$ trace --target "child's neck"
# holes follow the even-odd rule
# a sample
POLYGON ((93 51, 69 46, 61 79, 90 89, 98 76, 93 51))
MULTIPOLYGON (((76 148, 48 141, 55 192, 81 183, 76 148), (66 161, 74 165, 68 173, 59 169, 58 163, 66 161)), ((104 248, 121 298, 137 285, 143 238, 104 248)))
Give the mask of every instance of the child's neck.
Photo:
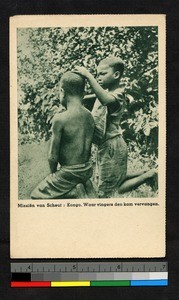
POLYGON ((119 82, 115 82, 114 84, 109 87, 108 86, 108 91, 113 91, 117 89, 118 87, 119 89, 119 82))
POLYGON ((70 108, 70 110, 76 108, 80 107, 79 108, 83 105, 82 104, 81 99, 79 97, 75 97, 71 96, 72 97, 68 97, 67 102, 67 107, 68 111, 70 108))

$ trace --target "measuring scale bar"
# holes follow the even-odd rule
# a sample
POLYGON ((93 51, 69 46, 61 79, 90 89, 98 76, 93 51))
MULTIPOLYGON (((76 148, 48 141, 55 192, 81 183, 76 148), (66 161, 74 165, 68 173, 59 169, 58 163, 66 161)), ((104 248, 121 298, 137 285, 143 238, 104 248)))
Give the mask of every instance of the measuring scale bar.
POLYGON ((11 281, 11 287, 54 287, 91 286, 168 286, 168 266, 167 262, 76 262, 48 263, 11 263, 11 272, 12 276, 11 281))
POLYGON ((16 281, 23 280, 23 278, 27 280, 28 281, 68 281, 89 280, 87 281, 96 280, 143 280, 164 279, 168 279, 168 272, 114 272, 96 272, 98 273, 90 272, 75 273, 67 272, 68 273, 50 272, 43 273, 37 272, 33 272, 35 273, 12 273, 12 281, 16 281))

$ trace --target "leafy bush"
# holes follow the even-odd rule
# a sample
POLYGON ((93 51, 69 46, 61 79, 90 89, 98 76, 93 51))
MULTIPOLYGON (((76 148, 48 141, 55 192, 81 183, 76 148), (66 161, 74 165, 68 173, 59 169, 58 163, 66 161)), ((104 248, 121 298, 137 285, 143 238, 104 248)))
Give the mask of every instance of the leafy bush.
MULTIPOLYGON (((92 27, 80 27, 78 28, 30 28, 18 29, 18 90, 19 106, 18 110, 19 124, 19 136, 20 143, 30 142, 34 140, 39 141, 43 139, 48 140, 50 136, 50 122, 53 115, 59 109, 58 86, 58 82, 64 71, 71 70, 77 65, 83 65, 89 69, 95 77, 96 67, 100 60, 110 55, 120 56, 125 61, 125 70, 122 82, 126 90, 127 107, 124 114, 122 122, 122 128, 124 131, 124 136, 129 145, 129 149, 145 157, 150 156, 154 162, 157 156, 158 146, 158 112, 157 108, 158 102, 158 48, 157 27, 100 27, 96 28, 92 27)), ((90 88, 87 84, 86 93, 91 93, 90 88)))

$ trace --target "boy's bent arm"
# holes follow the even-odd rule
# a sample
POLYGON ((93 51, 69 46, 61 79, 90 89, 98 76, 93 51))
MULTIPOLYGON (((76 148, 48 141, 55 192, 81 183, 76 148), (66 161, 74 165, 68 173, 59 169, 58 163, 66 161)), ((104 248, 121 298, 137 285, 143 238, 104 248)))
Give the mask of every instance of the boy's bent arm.
POLYGON ((96 99, 96 95, 94 94, 88 94, 90 95, 85 95, 82 101, 82 104, 90 111, 92 110, 94 103, 96 99))
POLYGON ((50 146, 49 154, 48 159, 51 172, 52 173, 56 172, 59 159, 60 142, 61 140, 62 130, 63 126, 62 121, 58 120, 54 120, 52 126, 52 136, 50 146))
POLYGON ((84 100, 91 100, 96 98, 96 95, 94 94, 88 94, 90 95, 85 95, 83 99, 84 100))
POLYGON ((108 104, 116 102, 116 101, 115 97, 111 95, 106 91, 102 88, 96 80, 91 73, 89 73, 87 69, 83 67, 76 67, 74 71, 86 77, 90 84, 96 96, 103 105, 108 105, 108 104))
POLYGON ((90 85, 95 93, 96 95, 96 96, 103 105, 108 105, 108 104, 116 102, 116 101, 115 97, 111 95, 101 87, 94 77, 89 73, 87 78, 90 84, 90 85))

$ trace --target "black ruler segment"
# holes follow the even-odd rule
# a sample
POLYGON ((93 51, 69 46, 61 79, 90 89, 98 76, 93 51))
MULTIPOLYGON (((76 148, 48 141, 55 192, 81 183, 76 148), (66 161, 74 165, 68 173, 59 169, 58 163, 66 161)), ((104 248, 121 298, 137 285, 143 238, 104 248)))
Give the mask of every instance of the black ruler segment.
POLYGON ((31 281, 31 273, 25 273, 21 272, 23 273, 11 273, 11 281, 15 282, 15 281, 19 282, 23 281, 27 281, 25 282, 31 281))

